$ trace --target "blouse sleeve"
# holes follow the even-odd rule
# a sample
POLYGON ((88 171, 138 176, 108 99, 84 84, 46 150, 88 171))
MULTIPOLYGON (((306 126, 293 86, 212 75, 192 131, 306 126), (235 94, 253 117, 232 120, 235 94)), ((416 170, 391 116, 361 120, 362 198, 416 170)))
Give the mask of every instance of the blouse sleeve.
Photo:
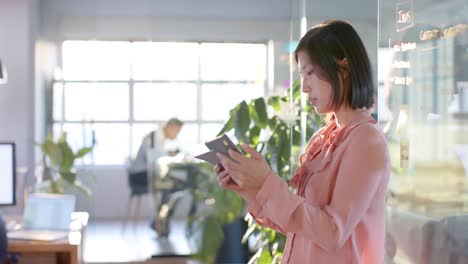
MULTIPOLYGON (((259 225, 276 230, 284 235, 286 235, 287 232, 282 228, 264 215, 262 208, 262 207, 259 202, 255 197, 249 204, 248 210, 249 212, 259 225)), ((272 177, 278 177, 279 179, 279 176, 273 174, 272 177)))

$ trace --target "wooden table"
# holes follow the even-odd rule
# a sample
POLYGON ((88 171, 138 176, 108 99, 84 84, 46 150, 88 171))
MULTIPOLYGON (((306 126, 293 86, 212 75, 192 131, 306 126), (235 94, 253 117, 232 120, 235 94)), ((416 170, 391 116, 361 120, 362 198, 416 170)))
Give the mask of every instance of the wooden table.
POLYGON ((72 215, 72 219, 70 227, 71 230, 69 234, 68 238, 58 240, 49 242, 26 240, 16 240, 12 239, 8 241, 8 253, 16 253, 20 254, 19 259, 19 263, 45 263, 50 264, 54 263, 61 264, 77 264, 82 263, 82 243, 84 236, 86 226, 89 218, 89 214, 85 212, 74 212, 72 215))

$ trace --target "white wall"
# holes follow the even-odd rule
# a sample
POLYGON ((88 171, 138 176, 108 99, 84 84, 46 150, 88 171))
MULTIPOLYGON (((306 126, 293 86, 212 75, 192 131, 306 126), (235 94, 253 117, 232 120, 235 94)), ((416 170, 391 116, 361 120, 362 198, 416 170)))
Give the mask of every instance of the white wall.
POLYGON ((79 1, 69 0, 41 0, 41 38, 60 40, 64 38, 97 39, 180 40, 227 41, 261 41, 265 42, 270 39, 289 39, 289 19, 290 1, 278 0, 257 0, 253 2, 249 0, 224 1, 216 0, 201 0, 196 1, 180 0, 165 1, 161 0, 136 0, 132 1, 124 0, 84 0, 79 1))
MULTIPOLYGON (((0 57, 8 68, 9 82, 5 85, 0 85, 0 140, 16 142, 17 148, 17 165, 20 167, 31 167, 34 159, 33 151, 34 111, 34 72, 34 46, 35 28, 38 10, 37 2, 33 0, 0 0, 0 57)), ((19 212, 22 205, 22 195, 17 191, 17 206, 8 208, 0 208, 4 212, 19 212)), ((17 190, 21 189, 23 181, 23 175, 18 175, 17 190)))

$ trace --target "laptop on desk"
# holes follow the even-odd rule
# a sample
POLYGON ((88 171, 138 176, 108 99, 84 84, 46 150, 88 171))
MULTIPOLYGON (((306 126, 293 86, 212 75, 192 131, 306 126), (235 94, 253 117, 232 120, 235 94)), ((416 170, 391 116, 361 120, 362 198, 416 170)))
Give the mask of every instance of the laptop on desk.
POLYGON ((28 197, 23 216, 22 229, 9 231, 7 234, 8 239, 36 240, 43 241, 52 241, 69 237, 68 236, 70 227, 71 215, 74 210, 75 204, 75 196, 71 195, 32 194, 28 197))

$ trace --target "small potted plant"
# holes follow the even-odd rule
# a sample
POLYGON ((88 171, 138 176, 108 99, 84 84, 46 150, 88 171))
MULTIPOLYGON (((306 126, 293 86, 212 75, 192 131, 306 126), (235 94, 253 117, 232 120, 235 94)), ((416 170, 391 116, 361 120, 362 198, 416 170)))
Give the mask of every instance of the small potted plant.
POLYGON ((62 194, 71 192, 75 190, 79 191, 89 198, 91 194, 91 190, 77 178, 77 172, 74 166, 76 160, 83 157, 92 151, 94 147, 84 147, 74 152, 67 141, 67 133, 64 131, 56 142, 49 134, 46 139, 41 143, 38 144, 43 154, 42 160, 43 166, 43 171, 42 180, 36 189, 40 192, 44 192, 58 194, 62 194))

